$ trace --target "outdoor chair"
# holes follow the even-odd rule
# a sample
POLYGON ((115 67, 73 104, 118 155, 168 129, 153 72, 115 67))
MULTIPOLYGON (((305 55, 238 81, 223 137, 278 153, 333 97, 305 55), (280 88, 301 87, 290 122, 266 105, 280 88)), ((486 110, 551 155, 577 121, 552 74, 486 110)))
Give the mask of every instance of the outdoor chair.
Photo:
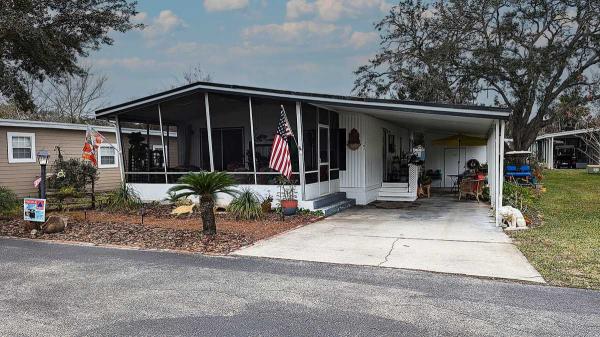
POLYGON ((522 165, 518 169, 516 165, 507 165, 505 169, 505 178, 508 180, 521 185, 532 185, 531 181, 533 174, 530 165, 522 165))
POLYGON ((482 198, 483 194, 484 179, 465 178, 461 180, 459 187, 459 200, 461 200, 462 196, 473 196, 478 203, 481 196, 482 198))

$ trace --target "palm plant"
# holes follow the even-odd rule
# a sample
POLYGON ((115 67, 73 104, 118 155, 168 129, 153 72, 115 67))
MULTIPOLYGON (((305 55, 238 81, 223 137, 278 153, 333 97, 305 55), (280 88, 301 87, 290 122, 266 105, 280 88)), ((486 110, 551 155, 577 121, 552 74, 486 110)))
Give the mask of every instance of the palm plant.
POLYGON ((200 201, 200 210, 203 226, 203 234, 208 235, 212 235, 216 234, 216 225, 214 211, 215 201, 218 193, 225 193, 233 196, 237 192, 231 187, 236 185, 236 181, 229 175, 223 172, 201 172, 199 173, 190 173, 184 176, 179 179, 177 185, 168 190, 173 196, 179 199, 191 196, 197 196, 200 201))
POLYGON ((233 214, 237 219, 246 220, 253 220, 261 218, 263 215, 263 211, 260 200, 256 193, 248 189, 244 189, 233 199, 229 205, 227 210, 233 214))

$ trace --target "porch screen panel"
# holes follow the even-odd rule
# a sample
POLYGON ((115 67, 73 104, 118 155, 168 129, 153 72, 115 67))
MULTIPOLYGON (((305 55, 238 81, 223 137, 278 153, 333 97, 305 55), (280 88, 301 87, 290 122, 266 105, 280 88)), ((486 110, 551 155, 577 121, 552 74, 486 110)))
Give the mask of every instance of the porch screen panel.
POLYGON ((302 117, 303 137, 304 147, 303 145, 304 154, 305 176, 306 184, 317 183, 319 178, 318 173, 319 170, 318 165, 317 131, 318 119, 318 115, 317 108, 313 105, 302 103, 302 117))
POLYGON ((331 172, 330 177, 332 180, 339 179, 339 164, 340 160, 339 141, 339 117, 337 112, 331 111, 330 112, 329 126, 330 130, 330 168, 331 172))
POLYGON ((231 173, 233 177, 237 180, 239 184, 254 184, 254 165, 252 159, 252 141, 251 134, 250 113, 247 96, 216 94, 209 94, 210 121, 211 129, 214 169, 217 171, 223 171, 231 173))
POLYGON ((210 152, 208 144, 206 113, 204 99, 204 93, 196 93, 191 95, 162 103, 161 106, 161 113, 164 133, 165 153, 165 160, 167 164, 167 176, 170 183, 174 183, 183 175, 190 172, 210 171, 210 152))
POLYGON ((124 163, 125 179, 127 183, 160 183, 164 184, 166 181, 164 171, 164 167, 165 163, 163 154, 160 150, 162 142, 160 132, 160 123, 158 111, 158 106, 154 105, 119 115, 121 131, 122 154, 124 163))
MULTIPOLYGON (((251 98, 254 133, 254 140, 257 174, 257 184, 268 185, 275 185, 280 174, 269 167, 269 161, 274 138, 281 115, 281 106, 283 105, 290 125, 295 136, 297 136, 297 122, 295 102, 260 98, 251 98)), ((291 180, 298 184, 299 180, 298 174, 299 170, 299 162, 298 149, 294 140, 290 137, 288 142, 290 153, 293 174, 291 180)))

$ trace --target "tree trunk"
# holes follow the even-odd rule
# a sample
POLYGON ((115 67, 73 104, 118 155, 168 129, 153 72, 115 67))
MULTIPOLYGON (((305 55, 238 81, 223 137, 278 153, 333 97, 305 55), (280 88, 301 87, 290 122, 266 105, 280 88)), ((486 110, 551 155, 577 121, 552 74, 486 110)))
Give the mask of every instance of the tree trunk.
POLYGON ((216 235, 216 224, 214 212, 214 199, 210 196, 201 196, 200 201, 200 210, 203 226, 203 235, 216 235))

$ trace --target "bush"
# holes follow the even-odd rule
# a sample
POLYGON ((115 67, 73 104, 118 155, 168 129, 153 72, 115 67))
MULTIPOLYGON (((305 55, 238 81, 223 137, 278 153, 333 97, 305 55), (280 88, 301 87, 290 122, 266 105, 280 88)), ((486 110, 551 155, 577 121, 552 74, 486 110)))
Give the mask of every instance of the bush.
POLYGON ((256 193, 250 190, 246 189, 234 198, 230 204, 227 209, 230 212, 238 219, 246 220, 262 218, 263 212, 260 201, 256 193))
POLYGON ((142 204, 141 198, 137 192, 125 184, 123 184, 118 188, 109 193, 106 204, 107 208, 114 210, 136 210, 141 208, 142 204))
POLYGON ((71 186, 65 186, 61 188, 55 193, 54 197, 57 199, 58 203, 58 209, 62 211, 64 206, 64 201, 69 198, 74 198, 79 196, 79 193, 75 187, 71 186))
POLYGON ((537 196, 534 190, 530 187, 522 186, 509 182, 505 182, 503 190, 503 205, 509 205, 520 210, 525 213, 534 206, 537 196))
POLYGON ((11 214, 16 211, 19 205, 19 201, 15 193, 11 190, 5 187, 0 186, 0 215, 11 214))
POLYGON ((74 158, 66 160, 59 158, 54 162, 52 166, 54 174, 48 178, 48 188, 59 190, 64 187, 71 187, 79 191, 83 191, 88 183, 96 182, 98 175, 97 168, 90 163, 74 158))

